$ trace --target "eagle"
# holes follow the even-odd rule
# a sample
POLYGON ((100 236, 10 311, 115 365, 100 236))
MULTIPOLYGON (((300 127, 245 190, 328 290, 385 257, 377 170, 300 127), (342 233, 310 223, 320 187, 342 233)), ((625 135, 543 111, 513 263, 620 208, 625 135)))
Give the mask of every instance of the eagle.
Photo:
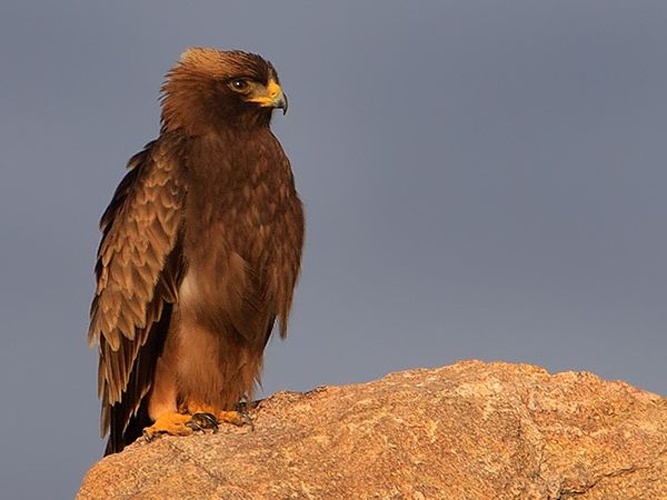
POLYGON ((225 422, 242 424, 248 419, 236 406, 242 399, 251 397, 260 376, 265 347, 276 324, 283 339, 286 335, 294 288, 299 277, 305 225, 302 204, 297 193, 289 160, 269 126, 274 108, 287 112, 288 103, 273 65, 256 54, 207 48, 189 48, 167 74, 161 89, 161 124, 159 136, 128 161, 128 172, 120 183, 100 221, 102 236, 95 267, 96 287, 90 311, 89 344, 99 346, 98 391, 101 402, 101 434, 108 437, 105 455, 117 452, 143 435, 150 439, 161 434, 186 435, 206 424, 225 422))

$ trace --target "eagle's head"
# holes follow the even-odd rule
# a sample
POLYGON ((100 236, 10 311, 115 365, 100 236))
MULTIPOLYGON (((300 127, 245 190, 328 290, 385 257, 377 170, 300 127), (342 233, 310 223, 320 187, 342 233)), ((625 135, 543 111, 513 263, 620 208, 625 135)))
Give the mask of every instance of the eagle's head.
POLYGON ((190 48, 183 53, 177 63, 168 73, 162 88, 162 125, 164 130, 182 129, 189 135, 196 135, 227 127, 240 128, 251 128, 269 125, 272 110, 278 108, 287 111, 287 99, 280 86, 277 73, 271 64, 258 55, 239 51, 223 51, 211 48, 190 48))

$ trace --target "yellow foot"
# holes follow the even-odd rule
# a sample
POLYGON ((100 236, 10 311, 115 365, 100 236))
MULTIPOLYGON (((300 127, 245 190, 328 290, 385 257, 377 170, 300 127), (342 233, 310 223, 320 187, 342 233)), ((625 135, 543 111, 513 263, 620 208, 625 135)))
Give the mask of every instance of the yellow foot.
POLYGON ((252 420, 245 411, 219 411, 214 413, 209 411, 199 411, 192 414, 172 412, 163 414, 154 422, 152 426, 144 428, 143 433, 144 438, 148 441, 152 441, 157 437, 164 434, 175 436, 184 436, 192 434, 195 431, 202 431, 211 430, 217 432, 220 423, 228 423, 238 426, 249 425, 253 431, 254 427, 252 420))
POLYGON ((144 429, 143 434, 147 441, 150 441, 163 434, 167 434, 177 436, 183 436, 191 434, 194 430, 190 426, 186 425, 191 419, 191 415, 172 412, 160 415, 153 425, 144 429))

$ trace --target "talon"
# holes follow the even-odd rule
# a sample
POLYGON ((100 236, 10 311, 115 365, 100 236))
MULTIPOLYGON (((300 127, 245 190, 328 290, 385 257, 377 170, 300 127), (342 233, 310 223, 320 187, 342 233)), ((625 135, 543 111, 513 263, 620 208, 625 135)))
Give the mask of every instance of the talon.
POLYGON ((255 430, 254 423, 249 414, 245 414, 244 416, 247 420, 248 425, 250 426, 250 429, 253 433, 255 430))
POLYGON ((218 431, 219 425, 217 418, 213 414, 206 412, 199 412, 192 415, 191 419, 184 424, 195 431, 213 430, 214 434, 218 431))
POLYGON ((239 422, 231 422, 241 426, 246 424, 250 425, 251 431, 254 431, 254 423, 248 412, 248 401, 247 396, 244 395, 238 403, 236 408, 239 418, 239 422))
POLYGON ((154 440, 160 433, 161 432, 155 432, 149 431, 149 428, 144 428, 142 432, 143 438, 148 442, 150 442, 154 440))
POLYGON ((239 425, 247 424, 250 426, 250 430, 253 431, 255 430, 254 425, 254 423, 250 415, 247 411, 243 410, 244 411, 239 411, 240 416, 243 423, 239 425))

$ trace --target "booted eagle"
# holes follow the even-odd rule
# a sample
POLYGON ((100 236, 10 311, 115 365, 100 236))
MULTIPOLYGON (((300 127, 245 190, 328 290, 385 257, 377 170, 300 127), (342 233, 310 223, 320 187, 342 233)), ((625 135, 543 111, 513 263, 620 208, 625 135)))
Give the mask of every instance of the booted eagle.
POLYGON ((242 415, 233 410, 243 397, 250 397, 261 372, 263 352, 276 321, 284 338, 294 289, 299 273, 304 234, 304 217, 288 159, 269 126, 273 109, 287 110, 287 102, 274 67, 256 54, 194 47, 184 52, 162 85, 162 111, 160 136, 129 160, 128 170, 101 219, 102 238, 95 267, 97 286, 90 313, 89 342, 99 346, 98 392, 102 401, 101 432, 109 435, 105 454, 117 452, 143 434, 149 438, 164 433, 183 436, 206 422, 243 422, 242 415))

